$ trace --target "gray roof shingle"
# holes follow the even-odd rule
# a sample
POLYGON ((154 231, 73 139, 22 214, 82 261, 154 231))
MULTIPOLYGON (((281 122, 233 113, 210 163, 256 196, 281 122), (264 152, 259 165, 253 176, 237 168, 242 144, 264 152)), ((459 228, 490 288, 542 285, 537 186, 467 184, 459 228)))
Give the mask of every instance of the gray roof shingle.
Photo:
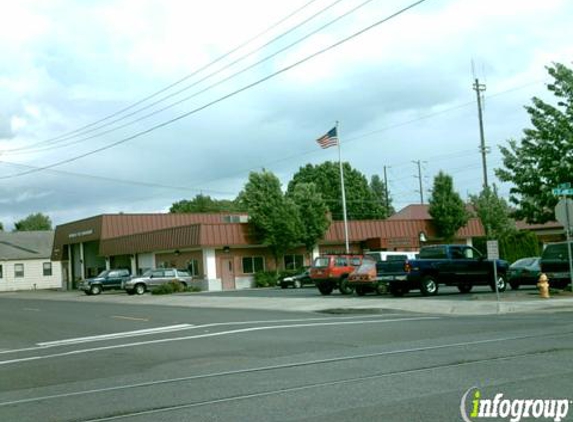
POLYGON ((16 260, 39 259, 49 259, 51 255, 54 238, 54 231, 23 231, 21 232, 0 232, 0 260, 16 260))

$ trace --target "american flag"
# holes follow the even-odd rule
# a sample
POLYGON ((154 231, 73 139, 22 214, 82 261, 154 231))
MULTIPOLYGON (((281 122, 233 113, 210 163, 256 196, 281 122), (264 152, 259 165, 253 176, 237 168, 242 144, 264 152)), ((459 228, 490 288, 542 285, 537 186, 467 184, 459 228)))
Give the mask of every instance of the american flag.
POLYGON ((329 131, 324 135, 317 139, 316 142, 324 149, 334 146, 338 146, 338 141, 337 128, 335 127, 329 131))

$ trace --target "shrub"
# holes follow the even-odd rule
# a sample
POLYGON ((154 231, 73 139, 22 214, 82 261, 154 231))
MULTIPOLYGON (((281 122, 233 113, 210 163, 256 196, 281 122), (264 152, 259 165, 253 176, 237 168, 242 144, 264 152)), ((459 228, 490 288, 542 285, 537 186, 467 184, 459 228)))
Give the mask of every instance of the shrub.
POLYGON ((277 281, 277 273, 274 271, 261 271, 254 274, 255 287, 259 288, 264 287, 275 286, 277 281))
POLYGON ((184 285, 177 280, 172 280, 167 283, 161 285, 151 291, 152 294, 160 295, 165 294, 169 294, 186 291, 184 285))

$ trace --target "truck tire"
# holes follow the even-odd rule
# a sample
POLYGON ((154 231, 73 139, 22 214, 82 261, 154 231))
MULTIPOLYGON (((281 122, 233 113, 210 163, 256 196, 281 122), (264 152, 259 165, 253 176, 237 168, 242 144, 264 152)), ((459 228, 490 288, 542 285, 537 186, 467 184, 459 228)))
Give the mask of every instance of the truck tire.
POLYGON ((344 295, 348 295, 353 294, 354 290, 353 286, 350 285, 348 280, 347 277, 342 277, 339 282, 339 289, 340 293, 344 295))
POLYGON ((330 285, 320 285, 319 284, 318 289, 322 295, 330 295, 332 292, 333 291, 333 287, 330 285))
POLYGON ((298 289, 302 288, 302 282, 298 279, 293 282, 293 288, 298 289))
POLYGON ((101 286, 96 284, 91 286, 89 291, 90 293, 90 295, 98 295, 102 292, 102 288, 101 286))
MULTIPOLYGON (((507 282, 504 275, 498 273, 497 284, 499 292, 503 292, 506 290, 507 286, 507 282)), ((495 284, 492 283, 490 286, 493 292, 494 291, 495 292, 496 291, 496 287, 495 284)))
POLYGON ((462 284, 457 286, 459 291, 464 294, 467 293, 469 293, 472 289, 473 285, 469 284, 462 284))
POLYGON ((401 297, 408 293, 409 291, 406 287, 401 285, 397 283, 392 283, 389 289, 391 294, 395 297, 401 297))
POLYGON ((436 278, 432 276, 428 275, 423 278, 420 283, 420 290, 422 295, 425 296, 433 296, 437 294, 438 292, 438 284, 436 278))
POLYGON ((377 295, 384 295, 388 293, 388 286, 385 284, 380 284, 380 283, 376 286, 375 291, 377 295))

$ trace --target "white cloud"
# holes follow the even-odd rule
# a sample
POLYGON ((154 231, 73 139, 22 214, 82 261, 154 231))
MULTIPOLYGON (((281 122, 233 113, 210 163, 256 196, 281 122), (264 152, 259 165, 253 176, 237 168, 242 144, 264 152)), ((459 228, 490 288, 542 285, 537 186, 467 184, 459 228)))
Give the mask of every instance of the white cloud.
MULTIPOLYGON (((301 164, 337 158, 335 153, 315 149, 314 140, 338 119, 348 140, 374 130, 378 133, 352 142, 344 149, 345 159, 367 175, 380 174, 383 165, 391 165, 393 194, 404 203, 417 200, 411 159, 427 159, 428 182, 440 168, 453 173, 461 192, 479 190, 481 174, 475 105, 457 108, 427 119, 417 120, 431 113, 473 101, 471 60, 489 95, 524 85, 528 86, 486 100, 486 130, 488 142, 492 147, 510 137, 518 137, 528 121, 523 107, 533 95, 544 94, 543 83, 529 84, 546 78, 545 66, 555 60, 571 64, 573 29, 569 22, 573 5, 565 0, 504 0, 491 7, 478 0, 428 2, 363 35, 276 78, 178 122, 123 145, 62 167, 63 170, 201 189, 216 196, 232 197, 242 186, 250 169, 268 168, 280 174, 285 184, 301 164), (455 152, 466 151, 452 160, 438 158, 455 152)), ((101 2, 79 2, 59 0, 47 2, 6 2, 0 21, 0 98, 0 150, 46 140, 99 119, 193 72, 304 4, 305 0, 272 2, 262 0, 194 2, 179 0, 108 0, 101 2)), ((102 212, 164 210, 175 200, 195 195, 194 191, 155 188, 47 173, 4 180, 1 195, 7 215, 23 215, 37 211, 51 214, 55 223, 102 212), (50 192, 49 198, 36 193, 50 192)), ((95 149, 200 106, 322 49, 410 3, 404 0, 374 2, 309 40, 218 88, 152 118, 102 137, 62 148, 28 154, 3 153, 2 160, 41 166, 95 149)), ((332 11, 233 69, 242 69, 360 2, 341 3, 332 11)), ((254 45, 259 45, 330 3, 320 0, 254 45)), ((12 174, 22 169, 0 163, 0 176, 12 174)), ((492 151, 490 169, 500 157, 492 151)), ((195 87, 177 98, 197 92, 195 87)))

